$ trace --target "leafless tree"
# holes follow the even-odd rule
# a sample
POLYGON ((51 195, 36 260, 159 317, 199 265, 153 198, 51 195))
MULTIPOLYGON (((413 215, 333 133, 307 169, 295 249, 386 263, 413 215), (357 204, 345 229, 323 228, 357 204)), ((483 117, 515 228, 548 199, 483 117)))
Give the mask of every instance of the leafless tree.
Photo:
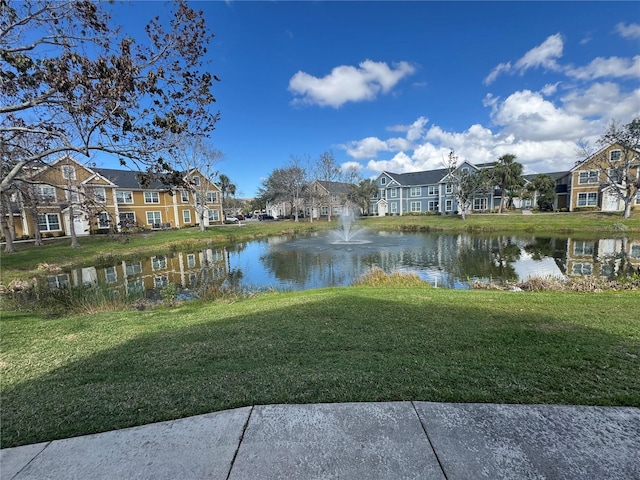
POLYGON ((224 157, 223 153, 215 148, 203 138, 195 138, 186 136, 180 141, 181 148, 174 149, 172 153, 172 163, 176 169, 182 172, 183 183, 182 188, 177 194, 182 196, 184 190, 189 199, 189 203, 197 212, 200 231, 205 232, 205 218, 208 213, 209 207, 217 203, 211 188, 218 175, 217 165, 224 157))
POLYGON ((88 0, 27 0, 12 2, 0 0, 0 137, 2 156, 21 148, 20 155, 14 155, 12 167, 1 173, 0 194, 9 188, 25 169, 66 153, 74 153, 88 157, 98 151, 114 155, 124 165, 130 164, 156 171, 172 170, 164 157, 177 133, 205 136, 211 134, 220 114, 211 112, 213 81, 218 78, 203 68, 206 48, 212 36, 205 25, 202 13, 192 10, 184 0, 173 2, 169 18, 154 17, 145 27, 146 38, 134 38, 112 22, 108 9, 115 4, 88 0))
POLYGON ((623 126, 613 120, 607 130, 597 142, 603 148, 592 157, 595 163, 605 176, 606 180, 602 186, 608 189, 623 202, 624 206, 623 218, 629 218, 631 214, 631 207, 638 197, 640 189, 640 117, 623 126), (614 152, 606 149, 612 146, 618 147, 614 152))

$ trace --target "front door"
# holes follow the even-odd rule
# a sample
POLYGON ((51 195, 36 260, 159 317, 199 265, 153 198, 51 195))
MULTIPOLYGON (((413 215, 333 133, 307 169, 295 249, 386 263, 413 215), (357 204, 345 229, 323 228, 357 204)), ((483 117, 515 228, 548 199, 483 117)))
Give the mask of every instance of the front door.
POLYGON ((607 211, 615 211, 619 210, 619 200, 618 196, 611 192, 610 191, 607 195, 607 197, 606 204, 604 210, 607 211))
POLYGON ((85 227, 84 223, 83 216, 82 214, 75 214, 74 217, 74 230, 77 235, 83 235, 85 232, 85 227))
POLYGON ((383 199, 378 202, 378 216, 382 216, 380 217, 386 216, 386 215, 388 211, 388 206, 387 201, 383 199))

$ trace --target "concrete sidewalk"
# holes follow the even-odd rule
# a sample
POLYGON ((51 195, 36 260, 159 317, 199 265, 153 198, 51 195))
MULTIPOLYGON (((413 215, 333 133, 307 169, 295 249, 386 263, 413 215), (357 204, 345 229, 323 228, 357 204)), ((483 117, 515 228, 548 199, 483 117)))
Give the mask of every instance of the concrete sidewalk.
POLYGON ((248 407, 109 432, 1 450, 1 480, 20 479, 243 479, 490 479, 640 479, 640 408, 527 405, 457 404, 421 402, 395 402, 301 405, 275 405, 248 407))

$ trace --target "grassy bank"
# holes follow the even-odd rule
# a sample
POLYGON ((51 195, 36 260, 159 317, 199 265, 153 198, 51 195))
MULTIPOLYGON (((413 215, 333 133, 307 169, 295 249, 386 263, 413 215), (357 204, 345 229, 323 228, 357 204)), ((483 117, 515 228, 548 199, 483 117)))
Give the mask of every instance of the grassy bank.
MULTIPOLYGON (((70 238, 48 239, 43 247, 36 247, 31 243, 19 243, 15 245, 16 253, 10 254, 1 253, 2 275, 1 283, 7 285, 13 279, 27 279, 42 273, 35 268, 40 264, 54 264, 64 269, 71 266, 110 265, 116 262, 143 255, 163 254, 172 249, 201 248, 212 245, 219 245, 285 233, 301 233, 306 231, 333 228, 336 224, 335 219, 330 223, 323 221, 301 221, 297 223, 291 221, 263 222, 247 221, 243 227, 228 225, 210 228, 205 233, 196 228, 151 232, 112 237, 104 236, 80 237, 81 248, 70 249, 70 238)), ((640 233, 640 212, 634 212, 632 219, 624 219, 618 214, 590 213, 560 213, 524 215, 517 213, 501 215, 493 214, 471 215, 464 222, 455 216, 439 216, 433 215, 382 217, 364 217, 360 224, 372 229, 391 230, 460 232, 519 234, 524 233, 544 234, 617 235, 623 234, 636 235, 640 233)))
POLYGON ((174 308, 140 312, 129 311, 47 320, 32 315, 3 312, 1 361, 2 447, 6 447, 84 434, 253 404, 407 400, 608 405, 640 405, 640 328, 637 292, 606 292, 597 294, 458 291, 422 287, 392 288, 353 287, 289 293, 274 293, 236 303, 190 303, 174 308))

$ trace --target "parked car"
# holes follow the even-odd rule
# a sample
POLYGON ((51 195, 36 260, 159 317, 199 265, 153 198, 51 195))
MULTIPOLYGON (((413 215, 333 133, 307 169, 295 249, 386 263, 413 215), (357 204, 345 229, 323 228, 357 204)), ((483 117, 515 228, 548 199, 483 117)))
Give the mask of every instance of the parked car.
POLYGON ((270 220, 274 220, 274 217, 270 215, 266 214, 261 214, 259 215, 258 216, 258 220, 261 221, 270 220))
POLYGON ((236 223, 239 221, 236 217, 232 216, 226 216, 224 222, 227 223, 236 223))
POLYGON ((237 214, 236 216, 235 214, 235 218, 240 221, 241 221, 245 220, 245 216, 241 214, 237 214))

